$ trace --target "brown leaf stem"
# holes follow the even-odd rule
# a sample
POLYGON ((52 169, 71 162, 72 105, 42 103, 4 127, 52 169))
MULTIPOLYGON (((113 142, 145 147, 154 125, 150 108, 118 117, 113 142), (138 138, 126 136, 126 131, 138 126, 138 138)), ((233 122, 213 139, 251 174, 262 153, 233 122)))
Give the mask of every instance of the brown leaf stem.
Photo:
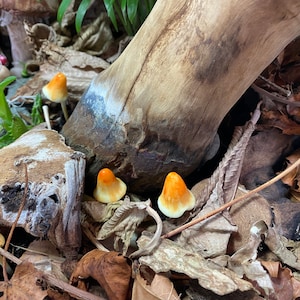
POLYGON ((300 164, 300 158, 282 172, 270 180, 266 182, 260 186, 252 190, 245 194, 240 197, 236 198, 231 201, 212 211, 205 215, 195 219, 169 232, 163 235, 162 238, 169 238, 181 232, 186 229, 203 221, 221 212, 235 204, 250 197, 251 196, 259 192, 268 187, 279 180, 285 176, 295 168, 299 166, 300 164))

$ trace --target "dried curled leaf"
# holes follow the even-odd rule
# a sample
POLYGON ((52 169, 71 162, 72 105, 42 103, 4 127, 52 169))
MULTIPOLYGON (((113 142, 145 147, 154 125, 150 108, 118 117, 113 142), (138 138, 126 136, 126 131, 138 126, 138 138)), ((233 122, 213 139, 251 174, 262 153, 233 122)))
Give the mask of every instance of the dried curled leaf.
MULTIPOLYGON (((151 255, 143 256, 138 259, 140 263, 148 266, 157 273, 163 272, 167 272, 171 270, 176 272, 185 274, 193 279, 197 279, 200 285, 206 289, 210 290, 219 295, 225 295, 237 290, 244 291, 250 290, 253 288, 252 284, 239 278, 235 273, 208 260, 205 260, 201 255, 187 250, 179 246, 174 242, 164 238, 151 255)), ((149 243, 150 237, 143 235, 139 238, 138 243, 139 247, 144 248, 149 243)))
POLYGON ((263 292, 267 297, 272 299, 275 295, 275 291, 273 286, 272 281, 269 275, 258 260, 256 260, 257 256, 257 249, 262 240, 262 236, 267 236, 268 228, 264 221, 258 221, 251 227, 250 232, 250 237, 248 243, 229 258, 228 263, 228 267, 237 274, 241 277, 245 276, 248 279, 256 284, 263 292))
POLYGON ((142 299, 153 300, 162 300, 166 299, 173 300, 178 300, 180 299, 175 289, 174 288, 173 284, 168 278, 164 276, 156 273, 151 283, 152 284, 148 284, 146 280, 142 278, 141 274, 137 274, 133 285, 132 300, 138 300, 142 299))
POLYGON ((101 240, 105 239, 115 233, 114 248, 116 250, 118 250, 118 245, 120 238, 124 244, 123 249, 123 255, 126 255, 131 239, 135 231, 139 225, 145 218, 149 214, 156 220, 157 226, 156 232, 153 238, 147 246, 142 249, 141 248, 135 252, 131 254, 131 257, 135 257, 147 253, 151 252, 153 248, 157 245, 161 234, 162 228, 162 224, 161 220, 159 216, 150 206, 151 203, 150 200, 143 202, 129 202, 129 199, 125 199, 123 203, 115 212, 111 219, 106 222, 101 228, 97 236, 97 239, 101 240))
POLYGON ((91 277, 97 281, 105 291, 110 300, 125 300, 127 296, 128 292, 131 275, 131 268, 128 264, 126 258, 117 252, 107 252, 95 249, 84 255, 78 263, 70 279, 71 284, 80 287, 84 289, 84 284, 83 280, 91 277))
POLYGON ((300 265, 299 258, 291 251, 287 248, 287 244, 288 240, 282 236, 278 234, 278 232, 273 228, 269 228, 268 233, 264 242, 273 253, 277 255, 281 262, 289 266, 298 270, 300 270, 300 265))

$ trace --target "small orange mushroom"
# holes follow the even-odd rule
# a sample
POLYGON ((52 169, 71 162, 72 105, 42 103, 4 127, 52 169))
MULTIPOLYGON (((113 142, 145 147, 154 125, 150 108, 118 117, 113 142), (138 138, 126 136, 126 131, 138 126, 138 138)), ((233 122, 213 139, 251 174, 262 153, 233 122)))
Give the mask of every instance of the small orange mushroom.
POLYGON ((127 188, 126 184, 119 178, 117 178, 111 170, 107 168, 104 168, 99 171, 97 178, 97 184, 93 194, 94 198, 98 201, 104 203, 108 203, 115 202, 119 200, 126 194, 127 188))
POLYGON ((195 198, 191 191, 187 187, 184 181, 179 174, 175 172, 171 172, 166 176, 162 192, 158 199, 158 206, 161 212, 166 216, 172 218, 177 218, 182 216, 185 211, 190 210, 195 207, 195 198))
POLYGON ((68 114, 66 106, 66 101, 68 96, 67 83, 67 79, 65 75, 61 72, 59 72, 51 79, 49 83, 42 88, 42 91, 46 98, 53 102, 60 103, 62 108, 63 113, 66 121, 68 118, 68 114))

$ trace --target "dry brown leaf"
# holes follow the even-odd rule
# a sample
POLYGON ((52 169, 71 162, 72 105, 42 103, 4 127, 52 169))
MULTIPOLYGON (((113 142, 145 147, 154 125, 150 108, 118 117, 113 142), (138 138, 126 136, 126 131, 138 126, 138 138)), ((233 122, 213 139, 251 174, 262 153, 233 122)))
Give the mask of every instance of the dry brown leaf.
POLYGON ((128 292, 131 275, 131 268, 128 264, 126 258, 117 252, 107 252, 96 249, 94 249, 83 256, 77 265, 71 277, 70 282, 82 289, 86 288, 85 284, 83 280, 91 277, 97 281, 105 291, 110 300, 125 300, 127 296, 128 292))
MULTIPOLYGON (((236 127, 232 140, 224 157, 210 179, 206 187, 200 194, 196 194, 197 204, 193 214, 195 219, 201 217, 225 204, 233 199, 236 193, 241 170, 241 167, 247 144, 255 128, 255 126, 260 116, 259 106, 254 112, 250 121, 243 127, 236 127), (205 199, 203 208, 201 206, 204 198, 205 199)), ((232 222, 228 211, 224 211, 185 230, 181 233, 177 241, 180 245, 198 253, 205 257, 214 257, 226 254, 229 240, 232 233, 237 231, 237 227, 232 222)), ((196 187, 191 190, 196 191, 196 187)))
MULTIPOLYGON (((300 184, 299 186, 300 180, 300 171, 299 167, 297 167, 291 172, 289 174, 282 178, 283 183, 287 184, 290 188, 290 192, 292 200, 296 201, 300 201, 300 184)), ((292 164, 298 159, 300 158, 300 149, 298 149, 286 158, 287 167, 288 167, 292 164)))
POLYGON ((0 287, 0 291, 4 293, 3 299, 8 299, 29 300, 43 300, 47 295, 47 290, 44 290, 41 285, 37 285, 38 279, 42 278, 42 274, 36 269, 34 267, 31 263, 24 262, 16 267, 14 274, 10 281, 7 285, 3 282, 2 282, 0 287))
POLYGON ((178 300, 180 299, 175 289, 174 288, 173 284, 168 278, 164 276, 159 274, 155 274, 151 284, 148 284, 146 280, 142 278, 141 274, 137 274, 133 285, 132 298, 130 299, 135 300, 145 299, 150 300, 166 300, 164 299, 173 300, 178 300))
POLYGON ((105 222, 110 219, 113 215, 115 211, 123 202, 124 201, 118 201, 111 203, 107 203, 107 204, 97 201, 93 198, 86 195, 84 195, 84 200, 82 203, 82 211, 86 213, 93 221, 101 223, 105 222))
POLYGON ((293 277, 291 279, 293 287, 293 299, 296 299, 300 297, 300 281, 293 277))
POLYGON ((256 285, 257 285, 264 295, 272 298, 275 294, 271 279, 267 272, 265 271, 260 262, 256 260, 257 256, 257 249, 262 240, 262 236, 267 235, 268 228, 264 221, 259 221, 254 223, 250 230, 250 237, 248 243, 244 245, 244 246, 233 254, 228 261, 228 267, 237 274, 241 277, 245 277, 256 285))
POLYGON ((261 263, 264 267, 269 273, 278 299, 284 299, 289 300, 295 299, 293 295, 294 295, 293 285, 292 278, 293 276, 291 270, 287 268, 282 268, 280 262, 272 261, 261 261, 261 263))
MULTIPOLYGON (((233 233, 231 236, 227 251, 227 254, 232 254, 245 245, 248 241, 250 237, 250 230, 252 225, 259 220, 263 220, 267 225, 271 225, 274 212, 272 211, 271 206, 265 198, 258 194, 251 196, 247 201, 243 201, 234 205, 230 209, 230 213, 233 223, 237 225, 238 231, 233 233)), ((237 189, 236 197, 239 197, 243 195, 248 191, 243 188, 243 186, 239 186, 238 191, 237 189)))
POLYGON ((291 119, 285 114, 282 113, 278 111, 273 111, 269 110, 271 111, 263 111, 262 114, 264 122, 264 126, 274 127, 282 130, 282 133, 288 135, 300 135, 300 127, 298 123, 291 119))
POLYGON ((152 241, 145 248, 141 249, 141 248, 130 255, 131 258, 139 256, 145 253, 151 252, 156 246, 159 241, 161 235, 162 229, 162 222, 160 217, 156 211, 151 208, 151 201, 149 200, 141 202, 130 202, 129 196, 125 198, 121 206, 117 208, 113 216, 105 223, 103 225, 98 233, 97 238, 99 240, 103 240, 107 238, 112 235, 114 235, 114 249, 118 251, 120 239, 123 243, 123 255, 126 255, 128 249, 132 238, 137 228, 141 222, 145 219, 148 214, 155 219, 157 225, 155 234, 152 241))
MULTIPOLYGON (((220 266, 209 260, 205 260, 201 255, 181 247, 171 240, 163 239, 161 242, 151 255, 143 256, 139 258, 139 262, 143 265, 148 266, 157 273, 172 271, 185 274, 193 279, 197 279, 200 285, 206 289, 210 290, 219 295, 225 295, 237 290, 244 291, 251 290, 253 287, 251 283, 241 279, 233 272, 226 268, 220 266)), ((151 238, 144 234, 139 238, 138 243, 139 247, 144 248, 144 245, 148 244, 151 238)))
POLYGON ((287 248, 288 240, 282 236, 273 228, 269 228, 264 242, 273 253, 277 255, 277 256, 281 261, 283 263, 289 266, 298 270, 300 270, 300 263, 298 257, 291 251, 287 248))

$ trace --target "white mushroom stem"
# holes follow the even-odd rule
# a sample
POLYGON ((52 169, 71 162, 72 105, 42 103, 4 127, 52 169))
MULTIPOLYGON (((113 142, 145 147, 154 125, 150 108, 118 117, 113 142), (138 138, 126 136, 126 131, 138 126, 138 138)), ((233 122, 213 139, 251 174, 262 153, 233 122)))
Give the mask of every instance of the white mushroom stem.
POLYGON ((47 125, 47 127, 50 131, 52 129, 51 126, 49 114, 49 109, 47 105, 43 105, 42 108, 45 121, 47 125))
POLYGON ((69 120, 67 119, 69 118, 67 109, 66 105, 66 101, 62 101, 61 104, 62 109, 65 120, 69 120))

